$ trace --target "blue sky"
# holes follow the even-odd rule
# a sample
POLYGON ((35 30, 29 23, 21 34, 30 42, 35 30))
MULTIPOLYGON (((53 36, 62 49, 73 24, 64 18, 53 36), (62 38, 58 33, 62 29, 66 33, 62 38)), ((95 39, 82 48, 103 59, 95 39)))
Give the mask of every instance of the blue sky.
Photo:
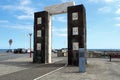
MULTIPOLYGON (((0 49, 9 48, 9 44, 8 43, 9 39, 13 39, 13 43, 11 47, 12 48, 21 48, 21 47, 25 48, 29 48, 29 33, 33 33, 33 20, 34 12, 43 11, 44 9, 44 7, 48 6, 65 2, 74 1, 76 5, 80 4, 84 4, 84 5, 86 9, 87 29, 87 48, 90 49, 120 49, 120 36, 119 38, 120 30, 120 0, 0 0, 0 43, 0 49)), ((52 47, 54 48, 58 48, 67 47, 67 14, 59 14, 61 15, 56 15, 52 17, 52 41, 52 47)))

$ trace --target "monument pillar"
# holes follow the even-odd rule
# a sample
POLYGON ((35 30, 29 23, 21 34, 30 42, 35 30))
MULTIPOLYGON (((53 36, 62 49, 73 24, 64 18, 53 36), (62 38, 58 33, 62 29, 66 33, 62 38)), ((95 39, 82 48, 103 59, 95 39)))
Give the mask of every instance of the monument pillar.
POLYGON ((67 14, 68 12, 68 65, 77 65, 78 67, 79 61, 79 50, 80 48, 84 48, 86 53, 86 16, 85 9, 83 5, 78 5, 76 6, 72 6, 68 7, 67 12, 68 10, 67 14))
POLYGON ((51 23, 51 19, 50 18, 49 20, 50 16, 47 11, 44 11, 40 12, 36 12, 34 15, 34 49, 33 62, 38 63, 50 63, 51 61, 51 26, 50 28, 51 23))
POLYGON ((47 35, 46 40, 48 43, 46 43, 46 47, 48 47, 48 51, 46 51, 46 56, 45 54, 47 62, 45 63, 51 63, 52 59, 51 61, 52 51, 52 24, 51 26, 52 22, 52 15, 49 14, 48 21, 48 29, 46 31, 47 35), (47 38, 48 36, 48 40, 47 38))

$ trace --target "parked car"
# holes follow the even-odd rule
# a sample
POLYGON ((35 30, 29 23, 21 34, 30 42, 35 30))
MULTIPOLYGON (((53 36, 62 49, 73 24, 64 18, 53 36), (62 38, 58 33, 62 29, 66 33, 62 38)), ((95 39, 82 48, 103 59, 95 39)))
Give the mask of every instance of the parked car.
POLYGON ((19 49, 14 49, 14 53, 27 53, 27 49, 21 48, 17 48, 19 49))
POLYGON ((9 53, 10 52, 14 52, 10 49, 9 49, 5 52, 9 53))

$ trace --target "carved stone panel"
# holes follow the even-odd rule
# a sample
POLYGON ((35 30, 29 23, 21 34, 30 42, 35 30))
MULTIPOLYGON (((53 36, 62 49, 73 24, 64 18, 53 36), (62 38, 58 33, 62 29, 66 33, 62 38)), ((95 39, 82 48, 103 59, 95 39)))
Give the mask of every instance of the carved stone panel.
POLYGON ((43 18, 39 17, 37 19, 37 24, 42 24, 42 19, 43 18))
POLYGON ((79 48, 79 43, 77 42, 73 42, 73 50, 78 50, 79 48))
POLYGON ((73 31, 72 29, 73 35, 78 35, 78 27, 73 27, 73 31))
POLYGON ((41 50, 41 43, 37 43, 37 50, 41 50))
POLYGON ((37 37, 41 37, 41 30, 37 30, 37 37))
POLYGON ((72 12, 72 20, 78 20, 78 12, 74 12, 73 14, 72 12))

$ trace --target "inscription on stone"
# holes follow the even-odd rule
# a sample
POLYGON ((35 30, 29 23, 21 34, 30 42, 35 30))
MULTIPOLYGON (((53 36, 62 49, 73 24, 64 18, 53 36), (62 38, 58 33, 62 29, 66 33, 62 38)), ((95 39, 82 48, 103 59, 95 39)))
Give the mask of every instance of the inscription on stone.
POLYGON ((78 27, 73 27, 73 35, 78 35, 78 27))
POLYGON ((41 50, 41 43, 37 43, 37 50, 41 50))
POLYGON ((37 24, 41 24, 42 23, 42 19, 43 18, 39 17, 37 19, 37 24))
POLYGON ((41 30, 37 30, 37 37, 41 37, 41 30))
POLYGON ((73 14, 72 12, 72 20, 78 20, 78 12, 74 12, 73 14))
POLYGON ((77 42, 73 42, 73 50, 78 50, 79 48, 79 43, 77 42))

